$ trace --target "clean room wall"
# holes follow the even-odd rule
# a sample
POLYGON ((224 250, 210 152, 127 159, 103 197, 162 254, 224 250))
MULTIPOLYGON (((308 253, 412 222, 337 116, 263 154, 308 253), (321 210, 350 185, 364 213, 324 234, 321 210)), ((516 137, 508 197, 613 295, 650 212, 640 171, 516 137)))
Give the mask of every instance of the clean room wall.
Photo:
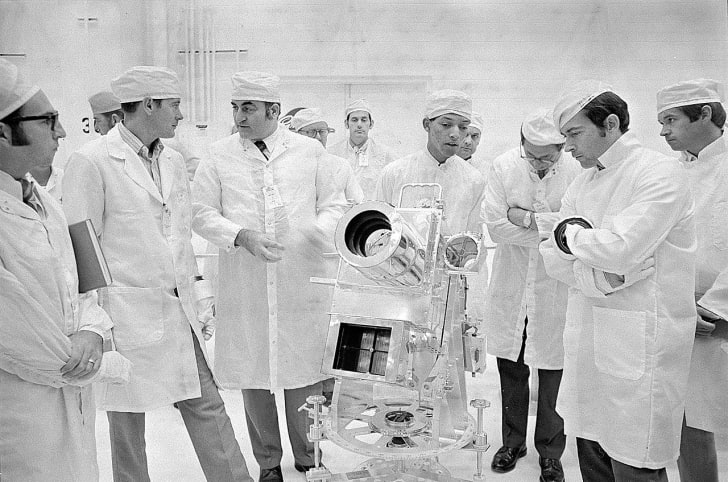
POLYGON ((42 85, 61 112, 68 134, 67 146, 76 146, 94 135, 80 132, 81 118, 88 115, 86 95, 107 85, 110 78, 131 65, 150 62, 165 63, 179 72, 184 80, 196 77, 194 111, 190 92, 185 100, 188 121, 182 130, 195 135, 194 124, 208 125, 206 140, 217 138, 230 128, 229 77, 235 70, 267 70, 279 74, 283 81, 283 112, 297 105, 321 106, 337 132, 330 142, 343 138, 342 110, 347 101, 361 94, 370 97, 376 113, 374 135, 387 139, 401 155, 423 146, 420 114, 427 90, 452 87, 471 93, 476 109, 484 114, 487 124, 480 150, 492 157, 518 143, 518 128, 523 115, 542 105, 551 105, 561 88, 578 79, 595 77, 611 82, 630 105, 634 129, 650 147, 670 152, 658 135, 653 96, 658 88, 681 79, 703 76, 726 80, 726 2, 722 0, 566 1, 367 0, 206 0, 92 0, 0 0, 0 53, 27 52, 25 59, 14 57, 42 85), (201 70, 201 54, 196 53, 196 74, 189 75, 189 58, 180 51, 218 50, 205 75, 201 70), (190 10, 195 13, 196 43, 185 35, 190 10), (211 20, 206 43, 200 35, 204 14, 211 20), (87 16, 97 18, 88 24, 78 19, 87 16))
MULTIPOLYGON (((215 23, 225 48, 245 49, 245 53, 227 54, 226 72, 218 71, 218 82, 229 83, 225 75, 237 69, 271 70, 284 77, 401 78, 401 82, 424 79, 426 90, 445 88, 463 89, 473 95, 475 108, 486 116, 486 129, 481 149, 491 157, 518 143, 518 128, 524 115, 542 105, 551 105, 563 86, 577 80, 594 77, 609 81, 630 104, 634 129, 648 146, 670 152, 659 136, 654 111, 655 90, 682 79, 705 76, 726 80, 726 2, 722 0, 670 1, 569 1, 553 0, 531 1, 451 1, 323 0, 253 1, 211 0, 203 4, 215 10, 215 23)), ((420 147, 424 137, 419 116, 426 92, 413 88, 405 117, 398 101, 391 106, 375 105, 379 110, 374 135, 392 131, 407 139, 398 147, 405 152, 420 147), (416 118, 410 118, 414 108, 420 109, 416 118)), ((339 113, 345 104, 340 100, 339 113)))
POLYGON ((30 0, 0 0, 0 54, 22 67, 25 76, 40 85, 59 112, 61 121, 68 134, 59 151, 59 157, 64 159, 75 148, 95 137, 92 118, 89 123, 90 133, 83 133, 85 125, 82 119, 92 117, 87 97, 100 90, 109 90, 110 79, 128 66, 145 62, 146 41, 145 36, 147 22, 143 0, 30 0))

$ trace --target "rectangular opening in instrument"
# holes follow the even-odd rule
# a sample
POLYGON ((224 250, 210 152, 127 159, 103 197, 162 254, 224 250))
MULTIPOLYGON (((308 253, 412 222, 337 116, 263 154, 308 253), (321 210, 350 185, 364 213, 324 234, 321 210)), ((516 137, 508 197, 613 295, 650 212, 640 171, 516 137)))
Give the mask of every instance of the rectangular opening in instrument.
POLYGON ((391 327, 381 327, 341 323, 337 343, 333 369, 339 370, 385 376, 392 329, 391 327))

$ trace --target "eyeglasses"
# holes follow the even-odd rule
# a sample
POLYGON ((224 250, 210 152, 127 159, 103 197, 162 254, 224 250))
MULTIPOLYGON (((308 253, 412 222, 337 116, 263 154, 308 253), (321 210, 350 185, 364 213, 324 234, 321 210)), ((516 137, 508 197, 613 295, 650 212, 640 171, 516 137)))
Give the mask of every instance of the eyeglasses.
POLYGON ((35 120, 45 120, 52 132, 55 129, 59 114, 56 110, 54 112, 46 114, 41 115, 27 116, 20 116, 11 118, 4 121, 7 123, 17 123, 35 120))
POLYGON ((326 128, 322 129, 306 130, 301 130, 299 131, 300 133, 309 137, 314 138, 318 136, 322 136, 330 134, 335 132, 335 128, 326 128))
POLYGON ((556 155, 546 156, 538 158, 526 155, 522 144, 518 147, 520 147, 520 157, 530 163, 536 162, 554 164, 558 159, 561 153, 559 150, 556 155))

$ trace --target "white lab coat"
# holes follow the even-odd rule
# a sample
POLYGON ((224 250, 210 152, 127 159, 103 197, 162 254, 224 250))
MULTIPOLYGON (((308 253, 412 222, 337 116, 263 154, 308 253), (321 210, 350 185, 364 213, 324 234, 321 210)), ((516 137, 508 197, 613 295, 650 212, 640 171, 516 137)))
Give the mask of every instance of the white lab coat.
MULTIPOLYGON (((702 304, 704 295, 713 308, 725 313, 728 309, 728 296, 718 294, 721 289, 714 285, 720 273, 728 270, 728 149, 724 135, 703 149, 696 160, 685 153, 681 156, 695 199, 695 216, 698 245, 696 266, 695 299, 702 304)), ((711 337, 698 336, 695 340, 688 383, 688 397, 686 403, 686 421, 688 426, 712 432, 728 433, 728 354, 720 347, 728 341, 728 323, 718 322, 711 337)))
POLYGON ((693 296, 695 252, 696 246, 692 198, 684 171, 676 160, 643 148, 634 135, 628 132, 620 137, 599 159, 605 169, 591 168, 579 175, 569 187, 563 199, 560 215, 585 215, 596 228, 579 230, 569 246, 577 260, 563 259, 551 239, 540 245, 547 273, 570 286, 564 338, 564 370, 556 409, 564 419, 566 434, 599 442, 609 456, 628 465, 653 469, 662 468, 677 458, 696 315, 693 296), (655 273, 625 289, 603 297, 587 297, 577 280, 593 280, 592 268, 623 275, 635 271, 648 257, 654 257, 655 273), (586 268, 590 272, 588 277, 581 276, 586 268))
POLYGON ((71 342, 68 336, 85 329, 107 337, 112 323, 96 303, 95 292, 79 295, 75 260, 66 221, 60 206, 40 187, 37 192, 48 218, 42 220, 32 208, 22 202, 20 184, 0 170, 0 336, 0 462, 3 480, 78 482, 98 480, 95 439, 95 405, 90 386, 71 386, 61 375, 60 369, 70 358, 71 342))
POLYGON ((101 409, 113 411, 145 412, 182 400, 200 397, 199 377, 190 326, 198 338, 200 347, 205 351, 205 343, 200 331, 192 290, 193 278, 198 272, 191 242, 191 198, 185 165, 181 155, 166 147, 159 157, 162 191, 161 195, 144 163, 119 134, 117 126, 107 134, 84 145, 69 158, 64 178, 64 208, 70 224, 90 217, 99 236, 113 281, 110 287, 98 291, 100 301, 114 323, 113 337, 117 350, 133 363, 130 383, 126 385, 104 385, 99 397, 101 409))
POLYGON ((334 164, 334 169, 336 170, 335 181, 344 193, 346 200, 357 204, 362 202, 366 199, 364 193, 357 179, 351 166, 347 160, 341 157, 331 154, 329 154, 330 161, 334 164))
POLYGON ((507 214, 509 207, 517 207, 535 212, 534 218, 544 234, 548 232, 561 206, 561 199, 567 187, 581 170, 580 166, 569 153, 564 153, 541 180, 527 161, 521 158, 519 148, 514 148, 493 160, 483 206, 484 217, 491 239, 497 244, 492 265, 491 279, 485 303, 485 320, 489 354, 517 362, 523 340, 524 320, 528 316, 527 335, 524 362, 534 368, 552 370, 562 369, 563 363, 563 332, 567 300, 567 286, 547 275, 538 248, 540 239, 538 231, 514 225, 508 219, 507 214))
POLYGON ((377 185, 376 199, 395 205, 399 202, 400 192, 403 185, 410 183, 436 183, 441 185, 444 204, 443 220, 441 230, 443 235, 451 235, 463 232, 482 233, 481 205, 483 200, 485 183, 478 170, 458 156, 452 156, 441 164, 425 149, 388 164, 383 170, 377 185))
POLYGON ((215 355, 216 370, 223 387, 239 389, 303 388, 326 378, 320 371, 329 321, 330 287, 310 283, 310 277, 327 277, 327 266, 322 255, 325 248, 331 245, 336 224, 347 205, 341 189, 334 180, 335 172, 329 156, 318 141, 280 128, 265 140, 271 155, 268 161, 251 141, 234 134, 211 145, 211 157, 203 160, 198 168, 193 186, 193 226, 197 233, 220 248, 215 355), (234 248, 234 241, 241 228, 266 233, 285 246, 281 261, 269 264, 255 257, 244 248, 234 248))
POLYGON ((341 157, 347 160, 352 168, 356 178, 364 193, 365 199, 370 200, 375 199, 376 187, 377 181, 384 167, 395 160, 396 158, 392 151, 386 146, 379 143, 374 139, 370 137, 360 148, 353 148, 348 138, 332 146, 328 149, 331 154, 341 157))

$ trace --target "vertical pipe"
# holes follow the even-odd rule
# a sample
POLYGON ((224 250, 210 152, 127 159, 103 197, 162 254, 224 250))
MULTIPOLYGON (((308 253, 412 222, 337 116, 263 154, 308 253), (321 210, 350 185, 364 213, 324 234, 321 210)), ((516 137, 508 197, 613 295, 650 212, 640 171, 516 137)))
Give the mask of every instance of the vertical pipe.
POLYGON ((192 110, 191 121, 196 123, 197 115, 197 99, 196 90, 197 86, 196 77, 196 48, 197 44, 195 26, 196 0, 190 0, 190 7, 191 43, 190 48, 191 54, 190 59, 192 76, 191 77, 192 84, 191 87, 191 98, 192 110))
POLYGON ((190 28, 190 14, 189 1, 186 9, 184 10, 185 14, 184 19, 185 41, 184 54, 186 74, 186 89, 189 108, 189 116, 191 120, 193 117, 194 107, 192 101, 192 77, 190 53, 191 51, 190 28))
POLYGON ((211 110, 210 122, 211 124, 216 117, 215 113, 216 103, 216 57, 217 53, 216 42, 216 35, 214 25, 214 17, 215 19, 214 12, 211 15, 211 22, 210 26, 211 36, 212 60, 211 71, 211 110))
POLYGON ((205 80, 206 96, 206 109, 205 122, 209 127, 212 107, 212 84, 214 77, 212 71, 212 60, 214 57, 215 53, 211 46, 211 39, 212 35, 211 26, 211 8, 207 7, 205 14, 206 36, 207 60, 207 75, 205 80))

